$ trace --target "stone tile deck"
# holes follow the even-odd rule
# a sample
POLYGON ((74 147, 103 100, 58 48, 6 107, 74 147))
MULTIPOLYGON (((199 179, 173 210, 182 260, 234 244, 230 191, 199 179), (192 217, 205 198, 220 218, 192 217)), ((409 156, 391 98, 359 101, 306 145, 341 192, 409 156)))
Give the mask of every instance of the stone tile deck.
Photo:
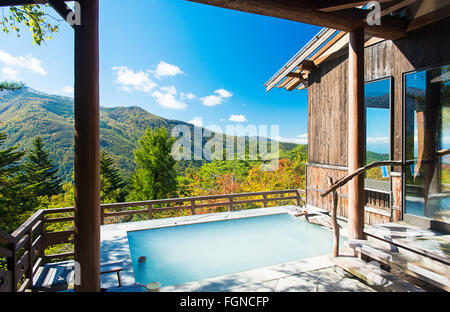
POLYGON ((160 292, 272 292, 374 292, 374 290, 350 275, 341 270, 337 269, 327 256, 320 256, 271 266, 239 273, 212 278, 200 281, 187 283, 179 285, 163 287, 160 292))

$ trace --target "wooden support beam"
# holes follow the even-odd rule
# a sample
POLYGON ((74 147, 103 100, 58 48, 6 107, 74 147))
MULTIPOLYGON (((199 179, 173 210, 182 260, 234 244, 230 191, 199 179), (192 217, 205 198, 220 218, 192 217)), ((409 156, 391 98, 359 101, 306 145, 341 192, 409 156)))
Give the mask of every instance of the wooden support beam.
POLYGON ((290 83, 287 84, 285 88, 286 88, 287 91, 291 91, 293 90, 301 84, 303 84, 306 88, 307 86, 307 82, 303 77, 302 75, 298 77, 293 79, 290 83))
MULTIPOLYGON (((364 166, 365 156, 365 118, 364 95, 364 28, 358 28, 349 33, 349 53, 348 92, 349 96, 348 103, 348 170, 352 172, 364 166)), ((364 186, 364 176, 358 176, 348 183, 348 239, 363 239, 365 195, 364 186)))
MULTIPOLYGON (((385 8, 381 10, 380 14, 380 18, 381 17, 385 16, 393 12, 403 8, 413 3, 419 1, 417 0, 403 0, 399 2, 385 8)), ((367 22, 367 19, 364 19, 364 22, 367 22)))
POLYGON ((370 26, 363 22, 367 15, 368 11, 360 9, 348 9, 344 11, 329 12, 325 12, 317 10, 317 2, 310 0, 287 0, 283 1, 263 0, 188 0, 190 1, 256 14, 275 17, 334 29, 341 30, 348 32, 362 26, 366 27, 366 33, 370 35, 390 39, 396 39, 406 35, 406 22, 401 19, 390 16, 383 17, 380 25, 376 25, 370 26))
POLYGON ((73 14, 73 12, 63 0, 49 0, 49 4, 66 22, 68 17, 71 14, 73 14))
POLYGON ((315 63, 311 60, 303 60, 299 66, 298 68, 301 72, 301 70, 309 71, 309 72, 313 70, 315 67, 315 63))
MULTIPOLYGON (((44 4, 49 3, 52 1, 50 0, 0 0, 0 7, 13 6, 19 6, 31 4, 44 4)), ((58 1, 60 1, 69 2, 74 0, 55 0, 58 1)))
MULTIPOLYGON (((374 0, 367 0, 363 1, 359 0, 342 0, 338 2, 333 0, 327 0, 325 1, 319 1, 318 10, 320 11, 327 12, 331 12, 346 9, 358 7, 367 5, 369 3, 374 0)), ((379 3, 392 2, 397 0, 377 0, 379 3)))
POLYGON ((416 29, 420 28, 450 16, 450 4, 446 6, 430 12, 426 14, 420 16, 412 20, 407 27, 407 31, 412 31, 416 29))
POLYGON ((294 72, 290 72, 292 73, 288 73, 286 76, 286 77, 295 78, 303 78, 302 74, 300 73, 294 72))
POLYGON ((80 276, 81 284, 75 286, 75 291, 100 291, 100 156, 100 137, 99 82, 99 0, 79 0, 81 7, 81 25, 75 26, 75 99, 74 103, 75 121, 75 159, 74 163, 75 189, 75 259, 80 265, 80 276))

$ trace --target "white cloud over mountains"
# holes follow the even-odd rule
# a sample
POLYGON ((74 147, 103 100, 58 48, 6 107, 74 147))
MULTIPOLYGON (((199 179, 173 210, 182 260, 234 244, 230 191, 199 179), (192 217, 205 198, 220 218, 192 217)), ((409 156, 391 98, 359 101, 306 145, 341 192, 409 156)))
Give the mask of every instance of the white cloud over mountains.
POLYGON ((226 98, 228 98, 232 97, 232 93, 224 89, 219 89, 213 92, 215 93, 215 94, 207 96, 200 98, 200 100, 204 106, 215 106, 221 104, 225 101, 226 98))
POLYGON ((177 98, 177 91, 175 87, 176 86, 168 86, 164 87, 160 87, 159 90, 154 91, 152 94, 159 106, 163 107, 164 108, 178 110, 186 110, 188 106, 187 105, 187 104, 178 99, 177 98))
POLYGON ((193 126, 202 127, 203 125, 203 121, 202 117, 194 117, 193 119, 188 121, 188 123, 195 125, 193 126))
POLYGON ((195 95, 191 93, 178 93, 176 87, 172 85, 168 86, 158 86, 158 84, 152 80, 152 75, 157 78, 160 79, 165 76, 174 76, 179 74, 183 74, 183 71, 177 66, 161 61, 157 66, 155 70, 141 70, 136 72, 128 67, 124 66, 113 67, 116 77, 115 82, 118 86, 119 90, 128 92, 137 91, 148 93, 154 98, 159 106, 169 109, 182 110, 186 110, 188 106, 184 101, 186 99, 194 99, 195 95))
POLYGON ((301 144, 307 144, 308 142, 308 134, 306 133, 299 135, 294 138, 289 138, 277 137, 274 139, 280 142, 292 143, 301 144))
POLYGON ((184 73, 178 66, 167 63, 163 61, 162 61, 157 65, 156 70, 152 71, 152 72, 156 78, 160 78, 166 76, 175 76, 179 74, 184 74, 184 73))
POLYGON ((28 72, 45 76, 47 75, 47 71, 43 68, 41 60, 34 57, 30 54, 22 56, 14 56, 0 49, 0 61, 5 67, 0 68, 1 79, 6 80, 15 80, 19 79, 21 71, 28 72))
MULTIPOLYGON (((160 106, 169 109, 186 110, 188 106, 185 101, 197 99, 196 95, 192 93, 178 92, 175 86, 159 86, 152 78, 154 77, 160 80, 164 77, 176 76, 185 73, 177 66, 161 61, 157 65, 155 70, 145 70, 135 71, 125 66, 117 66, 112 68, 115 75, 115 82, 118 86, 118 90, 129 92, 138 91, 150 94, 160 106)), ((228 98, 234 96, 231 92, 224 89, 216 89, 214 94, 200 98, 200 102, 205 106, 215 106, 223 103, 228 98)))
POLYGON ((244 122, 249 121, 246 118, 243 114, 238 114, 240 115, 231 115, 228 120, 234 122, 244 122))
POLYGON ((151 92, 157 85, 150 77, 150 73, 147 71, 141 71, 135 72, 127 67, 125 66, 120 66, 118 67, 112 67, 116 74, 116 78, 115 82, 119 85, 119 90, 125 91, 129 92, 134 91, 151 92))

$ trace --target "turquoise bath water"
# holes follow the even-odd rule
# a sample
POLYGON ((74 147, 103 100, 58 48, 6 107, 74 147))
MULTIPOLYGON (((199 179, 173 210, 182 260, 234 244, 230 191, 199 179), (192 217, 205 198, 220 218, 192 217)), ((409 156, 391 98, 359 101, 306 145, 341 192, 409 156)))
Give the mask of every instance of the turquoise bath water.
POLYGON ((186 225, 146 230, 128 232, 128 237, 136 282, 146 284, 157 280, 164 286, 169 286, 262 267, 305 258, 329 254, 332 249, 332 232, 319 226, 308 223, 286 213, 272 215, 186 225), (145 263, 138 263, 137 259, 142 255, 147 258, 145 263))

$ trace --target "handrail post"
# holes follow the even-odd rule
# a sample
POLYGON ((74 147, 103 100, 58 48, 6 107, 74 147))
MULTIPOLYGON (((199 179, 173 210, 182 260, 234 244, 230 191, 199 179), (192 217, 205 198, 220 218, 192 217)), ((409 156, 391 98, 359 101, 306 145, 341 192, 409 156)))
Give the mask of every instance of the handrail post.
POLYGON ((233 202, 234 200, 233 196, 230 196, 229 199, 229 210, 230 212, 234 210, 234 206, 233 202))
POLYGON ((30 227, 28 234, 29 236, 28 249, 29 255, 29 263, 28 268, 26 274, 30 281, 30 289, 33 285, 33 261, 34 257, 33 250, 33 227, 30 227))
POLYGON ((41 223, 39 229, 39 235, 41 235, 41 239, 38 246, 38 253, 40 259, 41 257, 42 261, 43 261, 45 257, 45 247, 44 249, 45 243, 45 237, 46 227, 44 221, 44 214, 42 214, 40 219, 41 223))
POLYGON ((12 290, 13 292, 17 292, 18 288, 17 289, 18 284, 17 277, 17 258, 16 245, 16 241, 12 243, 8 244, 7 248, 12 251, 12 257, 7 258, 7 270, 12 272, 12 290))
POLYGON ((105 212, 103 207, 102 206, 101 204, 100 207, 100 224, 103 225, 104 225, 104 221, 105 217, 104 216, 105 212))
POLYGON ((151 220, 152 220, 153 214, 153 205, 154 204, 150 203, 148 205, 148 219, 151 220))
POLYGON ((263 206, 265 209, 268 205, 267 198, 267 194, 263 194, 263 206))
POLYGON ((195 215, 195 200, 191 200, 191 215, 195 215))
POLYGON ((297 197, 296 200, 297 206, 300 207, 301 205, 301 198, 299 190, 297 189, 295 192, 297 197))
MULTIPOLYGON (((337 213, 338 195, 336 190, 335 188, 332 192, 332 198, 331 217, 331 221, 334 235, 333 236, 333 250, 332 254, 334 258, 335 257, 339 256, 339 226, 337 222, 337 213)), ((330 188, 333 184, 333 178, 328 176, 328 182, 330 186, 330 188)))

